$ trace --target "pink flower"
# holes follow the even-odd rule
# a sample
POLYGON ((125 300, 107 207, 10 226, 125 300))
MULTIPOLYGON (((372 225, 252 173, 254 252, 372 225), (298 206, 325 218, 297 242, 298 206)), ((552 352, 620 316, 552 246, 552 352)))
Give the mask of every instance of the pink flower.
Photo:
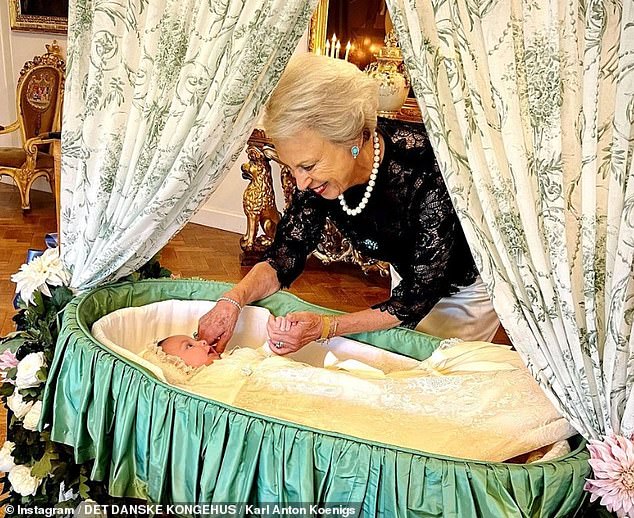
POLYGON ((0 356, 0 377, 3 382, 6 378, 6 372, 12 368, 17 367, 19 362, 16 358, 13 352, 9 350, 5 350, 0 356))
POLYGON ((590 440, 588 446, 591 456, 589 461, 594 473, 595 479, 587 479, 584 489, 591 493, 591 503, 601 497, 600 503, 606 507, 609 511, 614 512, 620 517, 634 517, 634 441, 623 436, 613 435, 607 437, 602 441, 590 440))

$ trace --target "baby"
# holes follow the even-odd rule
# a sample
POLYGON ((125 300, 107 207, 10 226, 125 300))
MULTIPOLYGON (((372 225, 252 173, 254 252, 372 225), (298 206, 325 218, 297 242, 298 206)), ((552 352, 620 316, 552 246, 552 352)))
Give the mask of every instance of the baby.
POLYGON ((157 346, 163 350, 166 354, 180 358, 186 365, 195 368, 212 364, 216 360, 222 359, 220 354, 216 352, 213 346, 209 345, 206 340, 198 340, 186 335, 172 335, 158 342, 157 346))
MULTIPOLYGON (((194 368, 210 365, 216 360, 222 359, 220 355, 206 340, 198 340, 197 338, 186 335, 172 335, 161 340, 156 344, 162 351, 168 355, 179 358, 188 366, 194 368)), ((299 323, 293 322, 283 317, 269 317, 269 325, 278 330, 282 330, 287 331, 299 323)), ((269 339, 269 346, 274 346, 273 342, 269 339)))

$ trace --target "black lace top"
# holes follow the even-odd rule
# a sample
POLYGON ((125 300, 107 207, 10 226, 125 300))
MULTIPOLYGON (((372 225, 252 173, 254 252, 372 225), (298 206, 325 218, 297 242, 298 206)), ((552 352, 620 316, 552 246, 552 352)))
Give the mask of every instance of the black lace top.
MULTIPOLYGON (((344 236, 348 238, 356 249, 367 256, 390 262, 404 280, 394 289, 390 299, 373 307, 391 313, 401 320, 403 326, 414 328, 441 298, 456 292, 458 287, 472 284, 478 274, 425 131, 423 125, 379 118, 378 128, 384 138, 385 149, 373 192, 364 210, 356 216, 349 216, 342 209, 338 200, 327 200, 310 191, 295 190, 291 203, 278 226, 274 242, 264 257, 275 268, 281 287, 288 287, 302 272, 307 257, 316 247, 320 240, 326 217, 330 218, 344 236)), ((357 207, 365 190, 366 184, 352 187, 344 193, 348 207, 357 207)))

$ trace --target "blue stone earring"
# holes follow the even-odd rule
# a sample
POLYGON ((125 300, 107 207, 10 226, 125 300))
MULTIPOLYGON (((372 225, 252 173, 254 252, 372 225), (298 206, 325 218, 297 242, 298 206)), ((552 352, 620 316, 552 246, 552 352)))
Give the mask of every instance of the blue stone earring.
POLYGON ((357 145, 353 145, 351 148, 351 153, 353 157, 353 159, 356 159, 358 156, 360 152, 360 150, 358 146, 357 145))

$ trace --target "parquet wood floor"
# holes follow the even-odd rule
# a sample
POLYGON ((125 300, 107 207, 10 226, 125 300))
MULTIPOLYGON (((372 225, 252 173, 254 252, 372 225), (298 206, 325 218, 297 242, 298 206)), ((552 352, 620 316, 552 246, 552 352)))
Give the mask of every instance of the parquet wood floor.
MULTIPOLYGON (((44 235, 55 230, 55 204, 51 194, 37 191, 32 192, 30 212, 21 212, 18 191, 14 186, 0 183, 0 337, 14 330, 11 318, 14 314, 12 303, 15 287, 10 278, 25 260, 28 248, 45 249, 44 235)), ((174 273, 183 277, 197 277, 237 283, 248 271, 249 267, 241 267, 239 263, 239 235, 189 223, 170 242, 161 253, 161 263, 174 273)), ((289 291, 309 302, 344 311, 353 311, 365 308, 386 298, 389 291, 389 280, 375 276, 364 276, 357 267, 346 265, 333 265, 326 267, 314 259, 309 261, 306 270, 289 291)), ((494 341, 498 343, 508 343, 508 339, 501 328, 494 341)), ((0 435, 4 438, 4 416, 0 415, 0 435)))
MULTIPOLYGON (((32 192, 32 209, 25 214, 20 210, 17 190, 12 186, 0 183, 0 335, 4 335, 13 330, 12 317, 14 313, 12 302, 15 286, 10 280, 10 276, 17 271, 24 261, 29 248, 44 249, 44 234, 55 230, 54 201, 51 194, 37 191, 32 192)), ((194 224, 187 224, 161 252, 161 263, 181 277, 197 277, 237 283, 250 269, 239 265, 239 235, 194 224)), ((355 267, 348 265, 334 265, 325 267, 315 260, 310 260, 304 273, 292 287, 290 291, 307 301, 345 311, 353 311, 383 300, 389 291, 389 281, 378 276, 365 276, 355 267)))

